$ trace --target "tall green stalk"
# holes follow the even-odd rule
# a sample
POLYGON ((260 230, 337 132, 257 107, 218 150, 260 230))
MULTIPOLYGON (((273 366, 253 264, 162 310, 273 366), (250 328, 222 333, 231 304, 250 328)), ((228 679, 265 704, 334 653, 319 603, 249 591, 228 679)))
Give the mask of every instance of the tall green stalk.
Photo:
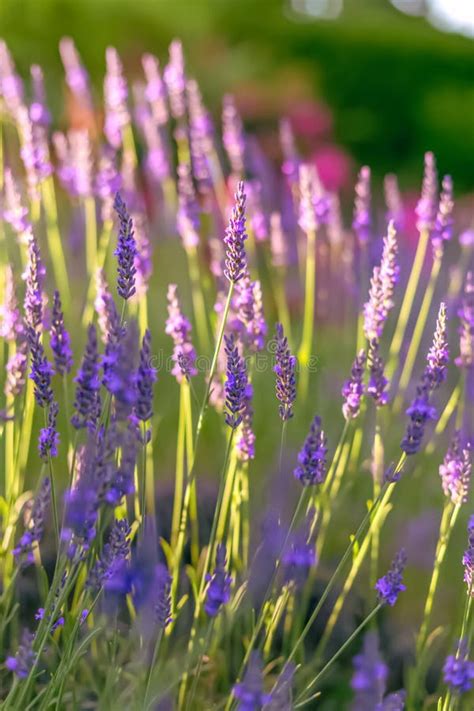
POLYGON ((301 368, 301 381, 302 398, 306 397, 309 378, 308 366, 312 350, 314 325, 316 296, 316 229, 307 231, 306 271, 305 274, 305 294, 304 305, 303 328, 301 344, 298 353, 298 358, 301 368))

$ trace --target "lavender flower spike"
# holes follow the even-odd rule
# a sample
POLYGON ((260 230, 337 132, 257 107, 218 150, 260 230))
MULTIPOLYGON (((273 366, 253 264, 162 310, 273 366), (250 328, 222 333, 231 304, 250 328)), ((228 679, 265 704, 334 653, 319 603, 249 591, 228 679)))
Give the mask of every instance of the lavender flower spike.
POLYGON ((326 475, 326 471, 327 463, 326 459, 327 455, 326 437, 324 432, 321 428, 321 417, 315 416, 304 444, 298 455, 298 460, 299 464, 294 471, 294 477, 300 481, 303 486, 310 486, 323 483, 326 475))
POLYGON ((216 562, 214 571, 212 575, 207 574, 208 585, 204 607, 206 613, 211 617, 215 617, 221 609, 230 599, 230 587, 233 579, 228 575, 226 568, 226 548, 224 544, 218 544, 216 551, 216 562))
POLYGON ((417 228, 420 232, 426 230, 430 233, 434 227, 436 216, 438 187, 437 180, 438 181, 435 158, 432 152, 426 152, 425 158, 424 174, 421 195, 416 208, 416 212, 418 219, 416 224, 417 228))
POLYGON ((28 326, 27 337, 31 355, 31 370, 30 377, 33 381, 35 385, 35 397, 37 404, 41 407, 45 407, 51 404, 53 400, 53 392, 51 386, 51 378, 54 372, 52 367, 46 358, 43 347, 40 340, 39 334, 32 328, 28 326))
POLYGON ((344 384, 342 390, 342 395, 345 401, 342 408, 344 416, 346 420, 353 419, 357 417, 360 411, 361 400, 364 393, 363 377, 366 358, 366 353, 362 348, 354 361, 351 370, 351 376, 344 384))
POLYGON ((459 652, 455 655, 449 655, 446 659, 443 668, 443 680, 455 694, 462 694, 468 692, 473 688, 474 680, 474 662, 467 659, 467 645, 465 640, 461 640, 459 644, 459 652))
POLYGON ((117 289, 119 294, 123 299, 127 300, 136 292, 135 281, 136 269, 134 261, 137 255, 137 249, 134 235, 133 222, 127 210, 126 206, 119 193, 117 193, 114 202, 114 208, 119 218, 120 225, 119 227, 118 244, 114 254, 117 258, 118 266, 117 265, 118 275, 117 289))
POLYGON ((126 518, 114 522, 107 542, 104 547, 101 555, 90 572, 87 582, 87 587, 95 591, 107 585, 107 581, 112 580, 128 557, 130 552, 130 539, 131 529, 126 518))
POLYGON ((57 448, 59 443, 59 435, 56 426, 56 422, 59 409, 58 404, 53 401, 49 407, 47 423, 47 427, 41 429, 39 437, 39 442, 38 446, 40 458, 47 463, 49 457, 56 457, 58 452, 57 448))
POLYGON ((433 253, 435 258, 441 258, 444 248, 444 243, 452 238, 453 224, 453 219, 452 214, 454 205, 453 196, 453 184, 452 179, 448 174, 443 178, 442 185, 442 191, 440 197, 438 210, 433 231, 431 235, 431 240, 433 248, 433 253))
POLYGON ((156 591, 155 614, 156 620, 159 628, 164 629, 172 622, 171 611, 171 588, 172 578, 169 573, 167 567, 163 564, 159 564, 156 573, 156 591))
POLYGON ((157 380, 156 370, 151 363, 151 334, 147 328, 143 337, 140 353, 140 361, 137 376, 137 399, 135 405, 135 414, 138 419, 144 422, 151 419, 153 412, 153 385, 157 380))
POLYGON ((72 39, 68 37, 63 37, 59 44, 59 49, 65 72, 66 83, 73 94, 77 97, 88 107, 92 107, 92 101, 89 84, 89 78, 87 72, 81 62, 80 57, 72 39))
POLYGON ((263 684, 263 665, 258 651, 253 651, 250 658, 244 677, 241 682, 236 684, 233 688, 233 695, 238 701, 237 711, 260 711, 264 705, 271 701, 271 695, 264 693, 263 684))
POLYGON ((94 428, 98 417, 100 406, 100 399, 99 392, 100 388, 99 367, 99 359, 97 345, 97 335, 95 326, 90 324, 88 330, 88 339, 81 365, 75 379, 77 384, 74 405, 76 412, 71 419, 71 422, 76 429, 86 428, 94 428))
POLYGON ((354 701, 351 707, 351 711, 366 711, 369 709, 376 709, 381 702, 385 691, 389 671, 388 667, 384 662, 380 654, 377 632, 373 631, 368 631, 364 638, 363 649, 362 653, 356 655, 353 659, 354 673, 351 680, 351 687, 355 693, 354 701))
POLYGON ((296 378, 295 374, 297 361, 296 357, 291 354, 282 324, 276 323, 276 336, 275 365, 273 369, 276 375, 276 396, 280 403, 279 410, 280 417, 284 422, 290 419, 293 415, 293 407, 296 397, 296 378))
POLYGON ((59 292, 56 290, 54 293, 50 337, 50 342, 54 357, 55 369, 58 374, 63 375, 70 372, 72 365, 72 353, 70 345, 70 337, 64 325, 64 319, 59 292))
POLYGON ((458 313, 460 324, 459 332, 460 338, 460 355, 455 362, 459 367, 470 368, 474 368, 474 272, 470 271, 467 275, 462 303, 458 313))
POLYGON ((253 409, 252 405, 253 391, 252 385, 249 381, 246 388, 244 398, 244 403, 242 413, 242 424, 239 437, 235 447, 237 456, 240 461, 248 461, 255 458, 255 435, 253 429, 253 409))
POLYGON ((38 329, 42 325, 43 315, 43 293, 42 289, 45 275, 45 270, 42 262, 38 243, 35 237, 31 234, 28 244, 28 260, 26 270, 23 276, 26 282, 26 287, 24 303, 25 319, 27 325, 34 329, 38 329))
POLYGON ((127 105, 128 93, 127 83, 123 75, 123 67, 119 56, 114 47, 108 47, 106 51, 106 59, 107 71, 104 82, 104 101, 106 109, 106 115, 104 127, 104 132, 108 141, 113 148, 117 149, 121 147, 123 130, 130 122, 130 117, 127 105))
POLYGON ((225 421, 234 431, 242 421, 245 401, 245 395, 248 382, 245 362, 243 358, 239 353, 238 345, 235 342, 233 335, 224 335, 225 351, 227 358, 227 362, 225 388, 225 421))
POLYGON ((432 391, 437 389, 446 378, 447 374, 447 367, 449 360, 449 352, 446 333, 447 329, 446 308, 445 304, 441 302, 438 314, 435 332, 432 345, 428 353, 427 358, 428 363, 425 371, 430 383, 430 388, 432 391))
POLYGON ((388 381, 384 374, 384 363, 379 352, 379 343, 377 339, 373 339, 369 345, 368 358, 369 372, 370 370, 369 381, 367 387, 367 394, 373 398, 377 408, 386 405, 388 401, 388 393, 385 391, 388 385, 388 381))
POLYGON ((398 247, 394 225, 390 221, 387 231, 387 235, 384 239, 383 251, 380 266, 374 267, 369 293, 369 300, 364 306, 364 332, 368 340, 377 339, 381 337, 385 323, 390 311, 394 305, 393 298, 394 288, 398 280, 399 272, 397 261, 398 247))
POLYGON ((4 277, 5 281, 4 302, 0 306, 0 337, 8 341, 14 341, 17 335, 22 333, 23 327, 15 291, 15 286, 13 272, 11 267, 8 263, 5 267, 5 273, 4 277))
POLYGON ((353 228, 356 233, 360 245, 366 244, 370 237, 372 224, 370 211, 371 209, 371 189, 370 187, 371 173, 369 166, 363 166, 360 170, 355 188, 355 201, 353 221, 353 228))
POLYGON ((454 435, 444 459, 439 469, 444 494, 456 505, 466 503, 468 496, 472 465, 470 448, 461 448, 461 442, 460 433, 458 430, 454 435))
POLYGON ((406 555, 403 548, 395 557, 387 574, 378 580, 375 587, 378 593, 378 599, 381 604, 386 604, 393 606, 397 599, 400 592, 406 590, 406 586, 402 582, 403 571, 406 565, 406 555))
POLYGON ((26 379, 26 373, 28 361, 28 345, 26 340, 22 340, 18 346, 16 351, 11 355, 6 365, 6 375, 4 391, 7 396, 16 396, 20 394, 24 387, 26 379))
POLYGON ((245 167, 244 165, 245 153, 245 138, 242 120, 235 104, 235 100, 232 95, 228 94, 223 97, 222 126, 222 138, 224 146, 228 156, 232 172, 235 176, 243 176, 245 167))
POLYGON ((467 585, 468 590, 467 591, 469 596, 474 596, 474 515, 471 515, 468 524, 468 546, 463 555, 462 561, 464 568, 464 580, 467 585))
POLYGON ((244 243, 247 238, 245 227, 245 210, 246 198, 243 181, 240 181, 235 196, 235 203, 229 223, 225 233, 224 242, 226 245, 226 254, 224 274, 231 283, 235 283, 241 279, 245 273, 247 262, 244 243))
POLYGON ((42 480, 40 487, 32 505, 28 521, 28 527, 20 538, 16 546, 13 551, 13 554, 17 560, 23 563, 34 563, 33 548, 34 544, 38 544, 42 539, 44 531, 46 514, 50 499, 50 481, 47 477, 42 480))
POLYGON ((170 336, 174 343, 173 356, 173 360, 175 364, 171 372, 180 383, 184 377, 188 378, 197 374, 197 371, 195 367, 196 355, 191 339, 191 335, 192 327, 188 319, 183 315, 178 298, 177 287, 175 284, 169 284, 167 296, 168 302, 168 317, 165 330, 166 334, 170 336))
POLYGON ((9 656, 6 658, 5 665, 7 669, 15 674, 20 679, 26 679, 36 660, 36 654, 33 650, 33 643, 35 636, 33 633, 25 629, 22 634, 21 643, 15 656, 9 656))

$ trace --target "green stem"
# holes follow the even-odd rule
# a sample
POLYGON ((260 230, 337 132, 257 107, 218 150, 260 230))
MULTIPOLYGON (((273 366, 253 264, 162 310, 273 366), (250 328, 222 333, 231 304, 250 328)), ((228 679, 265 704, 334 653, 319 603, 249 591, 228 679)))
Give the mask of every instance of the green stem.
POLYGON ((65 313, 69 312, 71 304, 71 300, 70 285, 58 222, 57 206, 53 179, 50 175, 41 183, 41 187, 44 207, 46 216, 48 245, 56 281, 61 294, 65 313))
POLYGON ((96 211, 95 198, 92 196, 88 196, 84 198, 85 228, 86 240, 85 238, 86 256, 86 268, 88 277, 91 278, 95 273, 97 266, 97 230, 96 211))
POLYGON ((186 249, 191 287, 193 307, 199 341, 201 347, 207 351, 210 349, 210 342, 206 308, 201 281, 197 247, 186 249))
POLYGON ((160 629, 156 638, 153 650, 152 658, 150 664, 148 668, 145 689, 143 705, 143 711, 148 711, 148 700, 153 672, 155 668, 163 635, 163 631, 164 630, 160 629))
POLYGON ((308 230, 307 237, 306 268, 305 281, 305 295, 303 325, 302 339, 298 355, 298 359, 302 369, 301 382, 304 397, 306 393, 308 384, 308 370, 307 368, 312 349, 315 311, 316 290, 316 230, 308 230))

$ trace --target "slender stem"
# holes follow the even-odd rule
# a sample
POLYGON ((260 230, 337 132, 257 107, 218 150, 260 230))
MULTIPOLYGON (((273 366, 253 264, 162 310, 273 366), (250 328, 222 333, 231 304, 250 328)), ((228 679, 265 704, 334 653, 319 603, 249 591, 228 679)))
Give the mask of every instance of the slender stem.
POLYGON ((191 688, 190 693, 186 705, 186 711, 191 711, 197 686, 201 671, 203 659, 206 651, 209 646, 212 633, 214 625, 215 618, 212 618, 209 624, 205 639, 203 644, 202 651, 199 655, 198 663, 191 688))
POLYGON ((85 238, 86 256, 86 265, 87 275, 90 277, 94 276, 97 265, 97 230, 96 211, 95 198, 92 196, 86 196, 84 200, 85 228, 86 240, 85 238))
POLYGON ((53 266, 54 273, 63 302, 65 313, 69 311, 71 303, 70 285, 58 222, 57 205, 53 177, 49 175, 41 184, 41 189, 46 216, 48 245, 53 266))
POLYGON ((294 708, 301 708, 316 697, 311 696, 304 699, 302 698, 304 694, 310 691, 350 645, 354 640, 377 614, 382 606, 381 604, 378 604, 369 614, 350 636, 316 676, 306 687, 304 691, 296 700, 294 708))
POLYGON ((386 369, 386 376, 390 380, 395 372, 408 321, 410 316, 418 285, 429 241, 429 230, 422 230, 420 234, 414 260, 406 288, 394 334, 390 347, 388 361, 386 369))
POLYGON ((409 384, 420 345, 424 332, 440 270, 442 261, 441 257, 437 257, 433 263, 429 280, 417 318, 415 327, 405 359, 400 377, 397 396, 393 405, 393 412, 396 413, 400 412, 402 406, 405 393, 409 384))
POLYGON ((171 532, 171 547, 176 546, 179 530, 181 515, 183 498, 184 482, 184 462, 185 440, 185 426, 184 399, 184 379, 180 385, 180 398, 176 457, 175 482, 175 487, 173 505, 171 532))
POLYGON ((197 247, 186 249, 189 273, 191 284, 191 288, 193 307, 200 347, 206 350, 210 349, 210 342, 207 318, 207 313, 201 281, 197 247))
POLYGON ((308 372, 307 367, 312 349, 314 324, 316 295, 315 291, 316 287, 316 230, 308 230, 307 235, 306 268, 305 281, 305 294, 302 339, 298 354, 298 359, 303 370, 302 371, 301 383, 303 392, 303 396, 306 394, 308 382, 308 372))
MULTIPOLYGON (((373 498, 375 501, 380 492, 381 484, 384 468, 384 450, 380 424, 380 413, 377 407, 375 415, 376 419, 373 452, 373 498)), ((374 588, 378 575, 379 538, 380 532, 379 528, 374 525, 372 529, 371 540, 371 560, 370 583, 370 589, 374 588)))
POLYGON ((148 711, 148 700, 153 672, 155 668, 163 635, 163 631, 160 627, 154 645, 152 657, 147 673, 143 705, 143 711, 148 711))
POLYGON ((145 517, 145 513, 147 498, 146 494, 147 474, 147 440, 146 442, 147 432, 146 423, 142 421, 142 470, 141 493, 140 513, 142 522, 143 524, 145 517))

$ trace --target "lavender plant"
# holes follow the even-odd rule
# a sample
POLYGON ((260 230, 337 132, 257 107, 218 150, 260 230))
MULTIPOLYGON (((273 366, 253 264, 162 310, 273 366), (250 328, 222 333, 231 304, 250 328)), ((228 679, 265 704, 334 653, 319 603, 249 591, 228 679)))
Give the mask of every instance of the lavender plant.
POLYGON ((0 697, 3 709, 151 708, 273 710, 320 707, 366 709, 471 708, 474 676, 472 656, 474 551, 474 522, 470 519, 465 557, 456 552, 456 530, 469 506, 473 440, 474 353, 472 243, 457 256, 452 179, 444 177, 440 196, 434 155, 428 151, 417 214, 418 243, 410 270, 406 261, 405 204, 394 175, 385 180, 387 215, 379 222, 375 206, 378 187, 367 165, 359 171, 351 232, 343 229, 338 197, 328 192, 311 161, 300 159, 288 119, 280 125, 282 170, 266 164, 231 95, 224 96, 221 137, 195 80, 189 76, 182 44, 174 40, 166 63, 146 53, 140 82, 129 81, 117 50, 107 48, 102 108, 72 39, 63 38, 59 50, 65 71, 64 90, 87 128, 74 121, 54 134, 42 69, 32 66, 30 86, 24 83, 4 42, 0 43, 0 181, 2 216, 0 227, 0 369, 4 401, 0 410, 0 697), (440 512, 439 533, 430 533, 433 558, 415 571, 418 541, 411 539, 382 576, 381 565, 393 552, 398 527, 408 524, 420 490, 440 512), (329 299, 349 301, 342 323, 331 324, 337 343, 329 350, 330 330, 320 317, 320 281, 330 278, 329 299), (414 643, 406 656, 397 652, 397 627, 414 643), (446 286, 452 265, 462 272, 457 289, 446 286), (388 659, 397 656, 403 675, 389 675, 388 659), (430 240, 433 248, 429 277, 424 270, 430 240), (72 214, 79 234, 69 235, 68 220, 72 214), (455 611, 464 595, 462 619, 455 611), (418 355, 429 340, 425 362, 418 355), (331 258, 319 264, 325 247, 331 258))

